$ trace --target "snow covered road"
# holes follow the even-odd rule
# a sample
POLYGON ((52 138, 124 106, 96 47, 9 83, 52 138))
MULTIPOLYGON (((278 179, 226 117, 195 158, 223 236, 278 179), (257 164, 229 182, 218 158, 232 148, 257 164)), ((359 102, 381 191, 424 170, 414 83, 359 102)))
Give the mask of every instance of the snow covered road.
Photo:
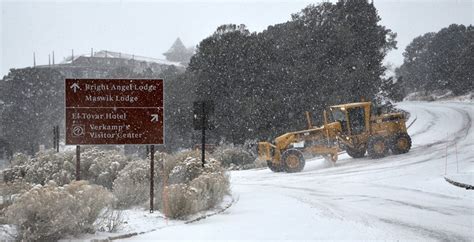
POLYGON ((189 239, 198 240, 221 239, 365 239, 415 239, 447 241, 474 241, 474 192, 453 186, 444 180, 445 171, 449 174, 474 172, 474 133, 473 129, 474 107, 473 103, 436 103, 406 102, 397 105, 411 113, 411 120, 417 116, 417 120, 409 130, 413 140, 413 149, 409 153, 373 160, 368 158, 353 159, 343 154, 334 167, 320 159, 308 160, 304 172, 291 174, 283 173, 274 173, 267 169, 231 172, 233 197, 237 199, 234 205, 223 213, 198 222, 167 227, 153 232, 130 238, 131 240, 144 239, 189 239), (447 145, 448 162, 446 166, 446 149, 447 145))

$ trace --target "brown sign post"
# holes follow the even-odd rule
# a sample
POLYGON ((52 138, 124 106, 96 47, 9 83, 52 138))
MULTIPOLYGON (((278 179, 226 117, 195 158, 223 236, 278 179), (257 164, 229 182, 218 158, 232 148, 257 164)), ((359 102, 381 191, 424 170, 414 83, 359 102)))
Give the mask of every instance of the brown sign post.
POLYGON ((65 79, 66 127, 65 133, 67 145, 77 145, 76 180, 80 180, 80 145, 109 145, 138 144, 151 145, 151 171, 150 211, 153 212, 153 206, 154 144, 164 144, 164 113, 163 92, 164 84, 162 79, 65 79))

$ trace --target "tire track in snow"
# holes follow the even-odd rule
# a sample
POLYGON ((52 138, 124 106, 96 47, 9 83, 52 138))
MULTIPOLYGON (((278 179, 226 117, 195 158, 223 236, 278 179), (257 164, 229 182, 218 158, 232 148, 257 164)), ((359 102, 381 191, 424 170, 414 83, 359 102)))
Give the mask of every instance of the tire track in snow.
MULTIPOLYGON (((463 209, 461 210, 452 209, 448 208, 444 209, 449 211, 445 211, 429 206, 425 206, 411 202, 377 196, 367 195, 357 195, 347 194, 343 197, 358 197, 370 199, 375 199, 388 202, 428 211, 435 212, 445 215, 452 215, 451 211, 463 213, 469 212, 470 210, 463 209)), ((314 196, 318 198, 317 200, 329 198, 333 200, 341 200, 343 195, 335 195, 327 192, 323 192, 320 190, 303 187, 289 186, 284 185, 264 184, 241 183, 235 185, 249 186, 247 185, 256 186, 260 186, 276 188, 281 188, 294 191, 300 192, 304 195, 314 196)), ((439 198, 445 198, 455 200, 461 199, 457 197, 446 196, 446 195, 429 192, 427 192, 417 189, 395 187, 391 187, 378 184, 364 183, 357 183, 370 186, 374 185, 379 187, 393 189, 401 191, 406 191, 417 194, 421 193, 427 196, 433 196, 439 198)), ((294 196, 291 197, 295 198, 294 196)))
POLYGON ((461 235, 451 232, 445 231, 438 229, 429 228, 415 224, 408 223, 393 219, 385 218, 379 218, 380 221, 389 224, 402 228, 433 239, 440 241, 471 241, 473 238, 467 238, 461 235))
MULTIPOLYGON (((405 222, 392 218, 385 218, 363 211, 362 215, 360 212, 354 216, 354 212, 353 209, 351 215, 357 219, 352 218, 351 220, 369 226, 374 224, 369 221, 374 219, 388 224, 393 225, 420 235, 423 237, 428 237, 440 241, 471 241, 471 239, 455 233, 432 228, 418 224, 416 224, 405 222)), ((342 220, 347 219, 347 213, 333 202, 328 201, 328 195, 322 196, 308 193, 307 195, 317 196, 317 199, 311 199, 299 196, 292 195, 288 195, 288 197, 292 198, 299 202, 306 204, 313 209, 316 209, 318 214, 331 218, 342 220)), ((415 203, 369 195, 344 195, 345 198, 350 197, 360 197, 365 199, 363 200, 379 200, 401 206, 402 207, 409 207, 414 209, 437 213, 448 216, 453 216, 453 213, 442 211, 434 207, 423 206, 415 203)), ((447 209, 454 211, 467 213, 471 211, 463 209, 463 211, 457 211, 454 209, 447 209)), ((329 198, 332 200, 341 200, 339 199, 329 198)), ((352 209, 346 207, 347 210, 352 209)))
POLYGON ((452 107, 452 109, 454 109, 463 114, 464 120, 465 121, 463 126, 462 130, 464 130, 464 135, 462 136, 458 134, 461 132, 457 132, 456 134, 455 141, 458 141, 462 139, 466 139, 469 135, 470 134, 473 123, 472 122, 472 118, 470 113, 464 109, 463 109, 456 107, 452 107))
MULTIPOLYGON (((449 196, 447 195, 430 192, 425 191, 418 189, 404 187, 400 187, 387 185, 382 184, 370 183, 370 185, 398 191, 409 191, 415 193, 420 193, 432 196, 439 198, 443 198, 455 200, 459 200, 461 198, 457 197, 449 196)), ((367 184, 369 183, 365 183, 363 184, 367 184)))
POLYGON ((434 113, 426 109, 423 110, 428 113, 431 117, 433 117, 422 130, 420 130, 411 135, 411 137, 415 137, 416 136, 427 132, 435 125, 436 121, 440 120, 439 119, 439 116, 438 116, 434 113))

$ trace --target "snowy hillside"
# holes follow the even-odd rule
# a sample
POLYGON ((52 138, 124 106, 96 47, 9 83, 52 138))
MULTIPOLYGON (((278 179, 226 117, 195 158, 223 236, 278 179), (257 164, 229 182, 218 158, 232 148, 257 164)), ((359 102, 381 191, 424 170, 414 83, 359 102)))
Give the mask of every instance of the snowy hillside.
MULTIPOLYGON (((403 239, 457 241, 473 241, 474 195, 472 191, 453 186, 444 180, 445 172, 449 176, 459 174, 472 177, 474 170, 474 132, 473 128, 474 108, 471 103, 438 103, 404 102, 397 106, 411 112, 411 119, 418 118, 409 131, 413 139, 413 148, 409 153, 376 160, 367 158, 353 159, 344 154, 334 167, 320 159, 315 159, 308 161, 304 171, 296 174, 274 173, 267 169, 231 172, 234 203, 224 212, 193 223, 167 221, 160 216, 134 215, 129 217, 129 232, 146 232, 137 236, 132 236, 126 240, 186 239, 199 240, 222 239, 370 239, 403 239), (446 151, 448 155, 446 164, 446 151)), ((131 215, 139 211, 130 211, 131 215)))

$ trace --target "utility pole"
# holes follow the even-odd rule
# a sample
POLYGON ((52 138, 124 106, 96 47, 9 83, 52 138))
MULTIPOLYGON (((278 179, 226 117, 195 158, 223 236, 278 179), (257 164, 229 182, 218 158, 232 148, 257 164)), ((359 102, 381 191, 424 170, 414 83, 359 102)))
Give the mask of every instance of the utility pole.
POLYGON ((55 64, 55 59, 54 50, 52 53, 52 63, 54 67, 55 64))
POLYGON ((35 51, 34 53, 33 51, 33 67, 37 66, 36 65, 35 51))
POLYGON ((52 55, 48 54, 48 64, 50 67, 51 63, 51 56, 52 55))
POLYGON ((93 48, 91 48, 91 57, 93 57, 93 48))

